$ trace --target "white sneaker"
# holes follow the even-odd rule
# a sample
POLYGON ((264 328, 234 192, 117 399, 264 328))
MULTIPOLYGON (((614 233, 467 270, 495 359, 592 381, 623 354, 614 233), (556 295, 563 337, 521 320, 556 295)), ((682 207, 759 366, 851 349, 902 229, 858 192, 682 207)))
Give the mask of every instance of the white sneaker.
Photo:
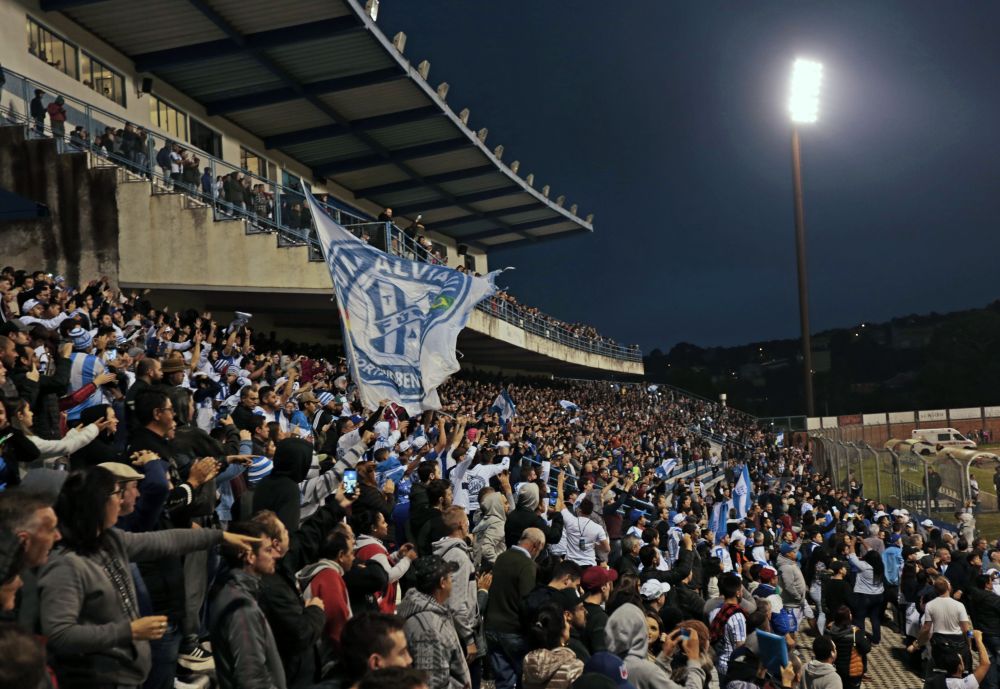
POLYGON ((196 645, 192 650, 186 653, 181 653, 178 658, 178 664, 190 671, 198 673, 214 670, 214 660, 211 652, 200 645, 196 645))
POLYGON ((210 685, 210 679, 206 676, 199 676, 195 677, 189 677, 190 681, 181 680, 180 678, 175 677, 174 684, 174 689, 209 689, 210 685))

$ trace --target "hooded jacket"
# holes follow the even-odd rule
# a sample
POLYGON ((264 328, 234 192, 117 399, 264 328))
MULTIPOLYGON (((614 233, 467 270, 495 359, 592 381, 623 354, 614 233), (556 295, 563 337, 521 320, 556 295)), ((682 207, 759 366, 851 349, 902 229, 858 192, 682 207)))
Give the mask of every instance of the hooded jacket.
MULTIPOLYGON (((655 662, 647 661, 648 643, 648 632, 644 613, 634 604, 626 603, 615 610, 609 618, 605 632, 607 640, 608 650, 623 658, 629 674, 629 681, 638 689, 681 689, 679 685, 672 680, 670 674, 672 668, 659 657, 655 662)), ((687 675, 683 689, 700 689, 704 686, 705 673, 699 662, 689 660, 687 666, 687 675)))
POLYGON ((312 460, 312 445, 307 441, 296 438, 289 438, 278 442, 274 455, 272 472, 257 484, 253 497, 253 513, 265 510, 273 511, 289 532, 293 533, 298 529, 301 515, 301 500, 299 485, 306 479, 312 460))
POLYGON ((450 562, 458 564, 458 570, 450 575, 453 587, 446 605, 453 615, 455 627, 462 643, 466 647, 474 643, 478 646, 479 612, 478 608, 476 570, 473 563, 471 549, 465 541, 454 537, 445 537, 433 543, 433 553, 450 562))
POLYGON ((803 672, 802 685, 803 689, 843 689, 843 683, 834 665, 813 659, 808 662, 805 667, 803 672))
POLYGON ((307 601, 314 597, 323 599, 325 621, 324 632, 329 647, 334 655, 339 655, 341 644, 341 636, 344 627, 353 614, 344 577, 344 570, 336 561, 322 559, 317 562, 302 569, 296 575, 296 581, 302 592, 302 600, 307 601))
POLYGON ((584 663, 576 657, 575 653, 567 647, 560 647, 553 649, 538 649, 530 652, 524 657, 522 678, 523 684, 523 689, 570 689, 574 681, 583 673, 584 663))
POLYGON ((781 585, 781 597, 783 606, 793 608, 802 607, 805 602, 807 589, 804 577, 796 560, 782 555, 779 559, 779 581, 781 585))
POLYGON ((475 561, 477 566, 484 562, 494 563, 497 557, 506 550, 505 535, 504 529, 507 518, 502 496, 496 492, 487 494, 480 503, 479 519, 473 531, 475 538, 475 561))
POLYGON ((355 542, 355 550, 356 558, 361 561, 374 560, 383 567, 388 577, 388 584, 383 594, 379 597, 379 608, 382 612, 391 613, 395 611, 396 601, 397 582, 406 574, 412 561, 407 557, 399 557, 398 553, 390 554, 382 542, 378 539, 370 535, 360 535, 355 542))
POLYGON ((456 633, 451 612, 434 598, 415 589, 409 589, 398 609, 399 618, 404 619, 404 631, 413 661, 413 668, 429 673, 429 689, 463 689, 472 683, 464 649, 456 633))

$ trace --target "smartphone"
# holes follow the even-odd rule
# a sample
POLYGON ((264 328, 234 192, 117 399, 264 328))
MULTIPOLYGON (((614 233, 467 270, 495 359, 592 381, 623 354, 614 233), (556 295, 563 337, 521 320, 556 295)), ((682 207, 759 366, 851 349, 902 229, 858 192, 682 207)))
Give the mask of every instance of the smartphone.
POLYGON ((689 629, 685 628, 681 628, 680 633, 680 638, 684 640, 686 640, 690 639, 691 633, 689 629))
POLYGON ((344 490, 346 495, 352 495, 355 493, 357 484, 357 471, 352 469, 350 470, 345 470, 344 475, 344 490))

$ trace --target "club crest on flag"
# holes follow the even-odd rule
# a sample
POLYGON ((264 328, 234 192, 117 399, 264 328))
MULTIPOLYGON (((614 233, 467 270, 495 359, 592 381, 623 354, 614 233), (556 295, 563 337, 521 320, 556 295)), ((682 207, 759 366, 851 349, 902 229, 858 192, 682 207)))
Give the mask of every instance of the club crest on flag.
POLYGON ((455 350, 458 333, 463 329, 472 310, 479 301, 495 292, 495 272, 484 278, 467 275, 446 266, 416 262, 385 253, 357 239, 322 211, 310 196, 309 201, 317 227, 317 232, 335 290, 343 328, 345 349, 352 375, 366 408, 376 408, 380 399, 388 398, 413 413, 441 407, 435 389, 459 368, 455 350))

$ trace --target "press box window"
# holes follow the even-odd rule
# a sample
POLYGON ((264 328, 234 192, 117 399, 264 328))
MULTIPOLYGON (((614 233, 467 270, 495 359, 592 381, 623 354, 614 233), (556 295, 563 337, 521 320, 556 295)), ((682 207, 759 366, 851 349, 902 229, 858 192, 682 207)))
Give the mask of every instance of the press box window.
POLYGON ((124 78, 105 64, 84 52, 80 53, 80 77, 84 85, 103 95, 121 106, 125 106, 125 99, 124 78))
POLYGON ((190 142, 193 146, 202 150, 216 158, 221 158, 222 154, 222 148, 221 135, 217 132, 194 118, 190 118, 190 142))
POLYGON ((241 147, 240 152, 240 162, 241 168, 262 179, 274 180, 276 176, 276 168, 274 164, 251 150, 241 147))
POLYGON ((27 22, 28 44, 30 53, 43 61, 74 79, 78 79, 77 50, 75 46, 28 17, 27 22))

